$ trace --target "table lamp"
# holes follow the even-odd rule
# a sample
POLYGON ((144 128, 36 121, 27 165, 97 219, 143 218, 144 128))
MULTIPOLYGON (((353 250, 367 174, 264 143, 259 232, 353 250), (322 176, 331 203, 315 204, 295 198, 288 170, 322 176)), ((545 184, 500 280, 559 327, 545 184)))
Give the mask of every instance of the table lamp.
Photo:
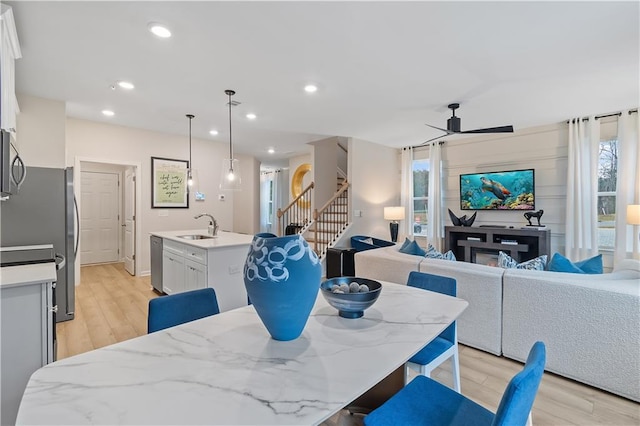
POLYGON ((399 220, 403 220, 405 217, 405 208, 402 206, 394 206, 390 207, 384 207, 384 220, 391 220, 390 226, 391 242, 397 242, 399 224, 398 223, 399 220))

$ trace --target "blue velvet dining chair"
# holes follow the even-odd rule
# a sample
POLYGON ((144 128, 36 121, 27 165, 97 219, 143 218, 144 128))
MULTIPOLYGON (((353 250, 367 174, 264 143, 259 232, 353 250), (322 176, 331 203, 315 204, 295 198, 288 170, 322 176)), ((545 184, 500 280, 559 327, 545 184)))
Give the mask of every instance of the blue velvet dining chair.
MULTIPOLYGON (((457 336, 457 322, 455 321, 409 360, 406 365, 405 382, 408 380, 408 370, 412 369, 427 377, 431 377, 431 372, 445 361, 450 358, 452 363, 453 387, 455 391, 460 392, 459 354, 457 336)), ((407 285, 456 297, 456 280, 452 278, 431 274, 413 271, 408 278, 407 285)))
POLYGON ((364 426, 424 425, 523 426, 531 422, 530 414, 544 370, 546 359, 546 351, 544 343, 536 342, 531 349, 523 369, 513 377, 507 386, 495 414, 469 399, 432 379, 422 376, 418 376, 382 405, 364 418, 364 426))
POLYGON ((216 295, 214 288, 205 288, 154 298, 149 301, 148 310, 148 333, 150 333, 220 313, 216 295))

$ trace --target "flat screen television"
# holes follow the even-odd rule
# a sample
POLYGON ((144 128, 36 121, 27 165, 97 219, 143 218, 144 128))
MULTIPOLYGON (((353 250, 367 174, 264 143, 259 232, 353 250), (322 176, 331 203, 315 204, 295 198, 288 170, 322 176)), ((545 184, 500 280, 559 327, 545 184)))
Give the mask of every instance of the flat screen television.
POLYGON ((535 188, 534 169, 517 170, 496 172, 464 174, 460 174, 460 210, 535 210, 535 188))

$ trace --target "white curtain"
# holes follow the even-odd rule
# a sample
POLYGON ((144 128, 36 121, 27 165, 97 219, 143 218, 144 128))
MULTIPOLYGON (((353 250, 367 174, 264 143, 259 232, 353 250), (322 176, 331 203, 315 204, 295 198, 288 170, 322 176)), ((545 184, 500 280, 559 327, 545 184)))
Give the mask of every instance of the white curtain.
POLYGON ((401 162, 401 169, 402 173, 401 180, 401 206, 405 206, 406 218, 402 223, 399 234, 404 235, 408 237, 413 236, 413 155, 413 147, 407 147, 402 149, 401 162))
POLYGON ((567 193, 566 204, 566 225, 565 246, 566 256, 575 262, 598 254, 597 221, 597 205, 598 153, 600 138, 600 126, 595 117, 591 117, 587 120, 577 118, 570 121, 569 126, 568 157, 567 193))
POLYGON ((444 236, 443 214, 442 213, 443 206, 442 175, 441 147, 442 143, 438 142, 433 142, 430 147, 429 158, 429 178, 428 201, 428 242, 439 251, 442 251, 442 243, 444 236))
POLYGON ((262 172, 260 175, 260 232, 270 232, 269 217, 269 189, 271 178, 272 172, 262 172))
POLYGON ((614 264, 628 257, 638 257, 638 237, 632 225, 627 225, 627 206, 631 204, 640 204, 640 159, 639 136, 640 132, 638 112, 630 114, 626 111, 622 111, 618 121, 618 165, 616 191, 615 243, 614 264))

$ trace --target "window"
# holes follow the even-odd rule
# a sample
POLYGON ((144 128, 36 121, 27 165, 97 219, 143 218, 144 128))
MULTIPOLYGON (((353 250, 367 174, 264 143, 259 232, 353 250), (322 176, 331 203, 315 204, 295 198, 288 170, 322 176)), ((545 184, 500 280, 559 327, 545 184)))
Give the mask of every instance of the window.
POLYGON ((274 182, 273 177, 271 177, 268 182, 268 188, 269 186, 268 193, 269 193, 267 207, 268 205, 268 223, 270 226, 275 223, 274 216, 274 205, 273 207, 274 201, 274 182))
POLYGON ((413 162, 413 200, 411 216, 413 219, 413 234, 419 236, 427 236, 427 214, 428 198, 429 176, 429 159, 415 159, 413 162))
POLYGON ((598 210, 598 244, 600 249, 614 249, 615 241, 616 188, 618 164, 618 141, 615 139, 600 142, 599 147, 598 182, 597 206, 598 210))

